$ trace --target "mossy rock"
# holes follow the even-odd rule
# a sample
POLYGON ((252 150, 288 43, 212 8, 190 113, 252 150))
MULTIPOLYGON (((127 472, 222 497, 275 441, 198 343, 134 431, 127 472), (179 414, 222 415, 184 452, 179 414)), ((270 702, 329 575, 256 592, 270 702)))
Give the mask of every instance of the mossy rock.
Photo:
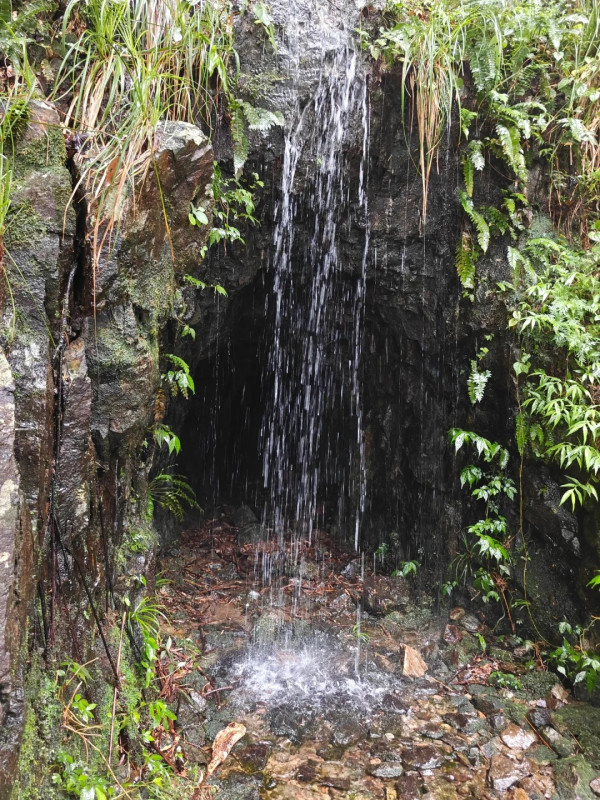
POLYGON ((54 796, 54 790, 50 780, 50 768, 57 755, 61 740, 62 705, 56 697, 56 686, 50 676, 44 672, 38 658, 34 657, 29 673, 26 685, 25 723, 19 757, 19 768, 10 800, 46 800, 54 796))
POLYGON ((552 715, 552 721, 557 730, 565 735, 573 735, 581 747, 585 756, 595 768, 600 769, 600 709, 583 703, 572 703, 557 709, 552 715))
POLYGON ((523 696, 529 700, 544 698, 547 694, 557 682, 557 678, 555 674, 551 672, 536 669, 518 676, 523 686, 523 692, 516 693, 517 697, 523 696))
POLYGON ((590 781, 597 777, 597 772, 582 756, 578 755, 557 761, 554 766, 554 775, 556 791, 552 800, 598 800, 596 796, 589 787, 590 781))

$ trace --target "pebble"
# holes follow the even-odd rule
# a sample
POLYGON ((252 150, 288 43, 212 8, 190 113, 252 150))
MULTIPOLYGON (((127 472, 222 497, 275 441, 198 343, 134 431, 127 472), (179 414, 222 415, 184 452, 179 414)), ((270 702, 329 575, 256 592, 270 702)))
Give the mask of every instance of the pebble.
POLYGON ((600 796, 600 776, 591 781, 589 785, 591 790, 597 795, 600 796))
POLYGON ((537 741, 537 737, 535 733, 521 729, 516 724, 510 724, 501 734, 502 741, 509 747, 513 749, 522 750, 528 749, 531 745, 537 741))
POLYGON ((525 761, 517 763, 501 754, 496 754, 492 756, 489 774, 489 780, 493 788, 497 791, 502 792, 506 791, 529 773, 529 764, 525 761))
POLYGON ((472 614, 466 614, 460 618, 459 623, 461 627, 471 633, 477 632, 481 626, 480 621, 472 614))
POLYGON ((397 781, 395 786, 398 797, 404 800, 421 800, 420 787, 421 783, 416 775, 405 775, 397 781))
POLYGON ((342 765, 332 762, 320 764, 319 773, 320 773, 319 782, 323 785, 336 789, 346 791, 350 788, 352 774, 350 770, 342 765))
POLYGON ((404 768, 401 762, 385 762, 378 765, 371 766, 368 770, 369 774, 375 777, 383 779, 393 779, 401 777, 404 773, 404 768))
POLYGON ((502 713, 496 713, 488 716, 488 722, 491 727, 494 731, 502 731, 507 725, 507 721, 505 717, 502 713))
POLYGON ((462 633, 457 625, 451 624, 447 624, 444 630, 443 637, 444 641, 448 644, 454 644, 460 642, 462 639, 462 633))
POLYGON ((402 752, 402 761, 410 768, 421 770, 431 770, 441 765, 442 761, 442 757, 438 750, 431 746, 427 745, 405 748, 402 752))
POLYGON ((562 758, 568 757, 574 754, 575 750, 572 741, 557 732, 553 727, 548 726, 541 729, 541 732, 544 738, 551 746, 556 753, 562 758))
POLYGON ((541 728, 549 725, 551 721, 551 710, 545 707, 538 707, 528 711, 527 718, 532 725, 537 728, 541 728))

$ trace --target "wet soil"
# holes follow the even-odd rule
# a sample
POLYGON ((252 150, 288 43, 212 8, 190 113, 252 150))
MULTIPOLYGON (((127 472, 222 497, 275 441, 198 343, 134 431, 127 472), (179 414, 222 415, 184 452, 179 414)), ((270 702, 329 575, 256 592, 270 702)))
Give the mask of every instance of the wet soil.
POLYGON ((231 722, 244 724, 246 733, 210 780, 215 797, 225 800, 364 800, 484 798, 583 800, 600 796, 600 709, 573 700, 554 675, 542 669, 535 652, 514 637, 496 637, 476 614, 464 608, 436 611, 431 597, 417 595, 407 580, 378 575, 350 553, 341 551, 319 531, 310 542, 297 538, 286 542, 260 541, 257 529, 247 536, 249 525, 234 526, 230 515, 185 532, 178 546, 163 554, 161 569, 170 582, 158 591, 170 614, 169 635, 198 648, 193 667, 183 671, 173 703, 178 716, 184 764, 204 765, 210 760, 213 738, 231 722))

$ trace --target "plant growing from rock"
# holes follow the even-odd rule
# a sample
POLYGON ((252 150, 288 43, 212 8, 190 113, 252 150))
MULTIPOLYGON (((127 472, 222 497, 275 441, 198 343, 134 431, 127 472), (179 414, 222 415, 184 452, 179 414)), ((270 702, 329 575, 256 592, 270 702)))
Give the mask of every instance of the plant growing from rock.
POLYGON ((519 358, 514 364, 519 404, 516 431, 519 450, 558 464, 567 474, 561 503, 569 503, 573 510, 588 500, 597 501, 600 469, 600 347, 600 282, 596 271, 600 256, 600 243, 585 250, 563 239, 538 238, 529 240, 523 250, 511 252, 515 278, 513 284, 502 284, 500 288, 511 293, 512 316, 508 324, 519 334, 519 358))
POLYGON ((506 474, 509 455, 507 450, 498 443, 493 443, 473 432, 455 428, 450 430, 449 437, 457 453, 466 445, 470 445, 483 462, 483 467, 476 464, 469 464, 462 469, 460 475, 461 487, 468 489, 475 500, 484 505, 484 516, 468 527, 464 537, 465 550, 456 557, 453 566, 456 581, 464 583, 471 579, 484 602, 502 601, 512 626, 512 618, 506 593, 508 586, 506 579, 510 574, 511 555, 509 550, 511 541, 506 519, 501 513, 501 502, 503 498, 513 501, 517 491, 514 482, 506 474))

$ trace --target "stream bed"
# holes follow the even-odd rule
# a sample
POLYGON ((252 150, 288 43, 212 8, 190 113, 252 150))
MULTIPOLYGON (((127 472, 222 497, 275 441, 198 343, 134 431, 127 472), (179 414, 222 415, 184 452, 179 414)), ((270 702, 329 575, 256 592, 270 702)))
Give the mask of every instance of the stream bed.
POLYGON ((258 523, 244 520, 244 509, 185 531, 179 544, 163 553, 160 569, 167 580, 158 593, 170 616, 166 632, 176 641, 185 641, 199 653, 192 668, 185 671, 172 698, 184 764, 207 765, 215 736, 230 723, 242 724, 247 731, 209 781, 215 797, 225 800, 366 800, 484 798, 583 800, 600 796, 600 708, 574 700, 552 673, 542 670, 532 651, 516 637, 495 636, 482 618, 461 607, 437 611, 432 598, 413 589, 407 579, 379 575, 351 552, 342 552, 323 532, 315 531, 310 542, 301 538, 261 540, 258 523))

